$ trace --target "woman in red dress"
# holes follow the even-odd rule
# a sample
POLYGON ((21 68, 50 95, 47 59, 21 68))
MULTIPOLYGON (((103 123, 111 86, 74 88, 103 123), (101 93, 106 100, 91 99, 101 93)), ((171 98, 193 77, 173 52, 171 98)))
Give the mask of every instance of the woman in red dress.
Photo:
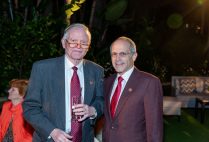
POLYGON ((0 117, 0 142, 32 142, 32 139, 33 129, 24 119, 22 113, 23 113, 22 104, 26 91, 28 83, 28 80, 20 79, 14 79, 10 81, 10 88, 8 91, 9 95, 8 97, 9 101, 5 102, 2 107, 2 111, 0 117))

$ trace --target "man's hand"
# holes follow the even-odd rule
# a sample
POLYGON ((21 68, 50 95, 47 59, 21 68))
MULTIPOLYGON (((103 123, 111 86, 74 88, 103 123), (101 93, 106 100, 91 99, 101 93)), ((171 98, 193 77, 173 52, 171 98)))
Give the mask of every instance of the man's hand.
POLYGON ((73 106, 72 105, 73 113, 76 113, 74 114, 82 117, 77 120, 80 122, 84 120, 89 117, 95 117, 96 113, 96 109, 94 107, 86 105, 87 104, 77 104, 73 106))
POLYGON ((72 142, 72 136, 71 136, 65 132, 59 129, 55 128, 51 133, 50 135, 55 142, 72 142))

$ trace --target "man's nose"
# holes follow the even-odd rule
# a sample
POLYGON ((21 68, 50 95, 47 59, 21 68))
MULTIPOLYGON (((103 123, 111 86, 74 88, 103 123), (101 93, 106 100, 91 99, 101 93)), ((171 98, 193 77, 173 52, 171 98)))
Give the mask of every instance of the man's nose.
POLYGON ((121 54, 116 54, 116 60, 119 60, 121 56, 119 55, 121 54))
POLYGON ((77 43, 77 48, 81 48, 81 43, 77 43))
POLYGON ((11 87, 10 89, 6 89, 5 92, 10 93, 11 91, 11 87))

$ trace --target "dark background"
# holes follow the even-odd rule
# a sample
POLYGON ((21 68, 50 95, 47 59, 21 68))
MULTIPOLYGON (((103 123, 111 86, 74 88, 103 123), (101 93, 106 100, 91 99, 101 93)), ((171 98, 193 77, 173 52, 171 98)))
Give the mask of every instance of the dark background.
POLYGON ((7 0, 0 2, 0 86, 1 96, 5 95, 5 91, 10 80, 14 78, 29 78, 31 68, 33 62, 42 59, 59 56, 63 54, 63 50, 61 46, 60 41, 64 29, 69 23, 80 22, 86 24, 91 30, 93 39, 92 40, 91 48, 86 58, 94 61, 101 65, 105 68, 105 75, 108 76, 114 72, 111 63, 109 53, 109 47, 112 41, 121 36, 127 36, 133 39, 137 45, 138 57, 135 65, 140 69, 154 74, 159 77, 164 84, 169 83, 172 75, 189 75, 208 76, 209 72, 208 62, 209 58, 209 1, 205 0, 113 0, 87 0, 80 5, 80 9, 74 12, 69 21, 66 21, 65 9, 72 7, 76 0, 72 0, 71 5, 66 5, 65 1, 59 0, 49 1, 51 0, 7 0))

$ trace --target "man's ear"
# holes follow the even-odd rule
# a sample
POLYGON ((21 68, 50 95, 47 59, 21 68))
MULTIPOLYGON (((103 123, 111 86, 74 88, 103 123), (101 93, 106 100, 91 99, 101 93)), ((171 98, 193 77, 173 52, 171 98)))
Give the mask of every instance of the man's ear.
POLYGON ((66 46, 64 38, 61 39, 62 46, 65 50, 65 44, 66 46))
POLYGON ((133 59, 133 61, 135 61, 138 55, 136 52, 135 52, 132 57, 133 59))

